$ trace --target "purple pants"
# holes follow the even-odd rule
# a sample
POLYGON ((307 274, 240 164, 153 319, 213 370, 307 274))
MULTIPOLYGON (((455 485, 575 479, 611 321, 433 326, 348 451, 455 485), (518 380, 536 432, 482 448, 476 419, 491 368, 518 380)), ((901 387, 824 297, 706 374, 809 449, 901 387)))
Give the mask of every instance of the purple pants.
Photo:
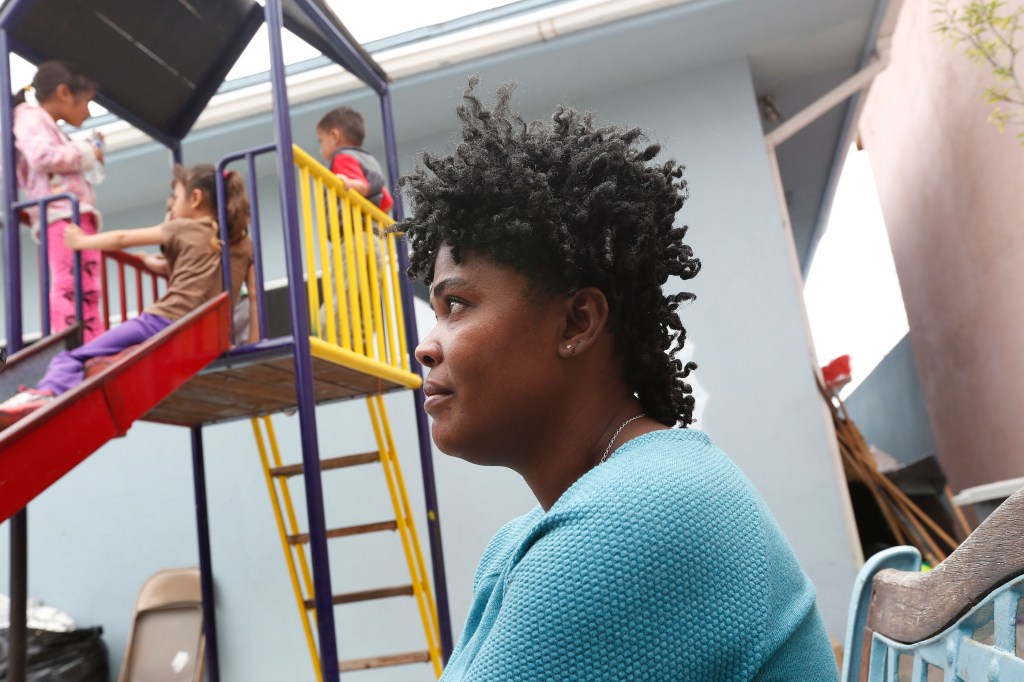
MULTIPOLYGON (((64 233, 70 222, 66 220, 57 220, 48 226, 48 262, 51 273, 51 282, 49 294, 51 333, 56 333, 76 323, 73 265, 74 252, 64 245, 64 233)), ((103 333, 103 323, 100 312, 100 251, 82 251, 83 340, 88 343, 103 333)), ((96 218, 92 213, 84 213, 80 219, 82 232, 91 235, 97 233, 96 218)))
POLYGON ((153 336, 171 324, 167 318, 144 312, 136 318, 127 321, 115 327, 76 349, 62 352, 51 361, 43 378, 36 387, 41 390, 50 390, 55 395, 60 395, 83 381, 85 362, 91 358, 115 355, 129 347, 140 343, 153 336))

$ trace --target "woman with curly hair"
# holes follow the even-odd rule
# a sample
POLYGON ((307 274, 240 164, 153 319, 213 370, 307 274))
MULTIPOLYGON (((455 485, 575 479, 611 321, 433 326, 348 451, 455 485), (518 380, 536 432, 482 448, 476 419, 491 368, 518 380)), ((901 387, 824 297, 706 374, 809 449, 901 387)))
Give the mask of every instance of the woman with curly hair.
POLYGON ((812 587, 773 517, 742 473, 699 431, 690 428, 694 403, 686 378, 695 367, 674 358, 686 339, 677 309, 694 295, 661 290, 671 276, 690 280, 701 268, 674 219, 688 192, 679 164, 653 162, 661 147, 644 144, 641 130, 596 126, 591 115, 558 106, 551 124, 529 123, 510 111, 511 86, 500 88, 494 108, 488 111, 474 93, 475 77, 458 108, 462 138, 452 155, 424 154, 417 172, 402 180, 414 203, 414 215, 398 225, 412 243, 410 275, 427 283, 438 323, 415 351, 429 372, 424 388, 434 441, 442 451, 478 464, 507 466, 523 476, 540 505, 502 528, 487 548, 478 567, 469 618, 442 679, 492 681, 573 680, 836 680, 837 670, 812 587))

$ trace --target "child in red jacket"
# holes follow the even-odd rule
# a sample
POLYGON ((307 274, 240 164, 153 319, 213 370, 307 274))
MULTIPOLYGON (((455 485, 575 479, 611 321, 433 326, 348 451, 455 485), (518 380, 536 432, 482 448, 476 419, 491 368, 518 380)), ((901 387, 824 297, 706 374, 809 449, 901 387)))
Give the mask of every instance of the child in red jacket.
POLYGON ((386 213, 390 210, 394 203, 388 188, 380 165, 376 159, 362 148, 366 130, 364 119, 360 113, 349 107, 340 107, 326 113, 317 124, 317 133, 321 154, 331 171, 344 182, 347 187, 364 196, 386 213))

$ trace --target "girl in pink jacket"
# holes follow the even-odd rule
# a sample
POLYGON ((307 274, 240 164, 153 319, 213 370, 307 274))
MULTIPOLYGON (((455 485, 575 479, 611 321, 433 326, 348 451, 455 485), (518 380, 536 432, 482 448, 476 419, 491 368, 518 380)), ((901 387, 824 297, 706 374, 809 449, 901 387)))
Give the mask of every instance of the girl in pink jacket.
MULTIPOLYGON (((87 234, 96 234, 100 223, 100 215, 96 207, 93 187, 83 175, 98 163, 103 163, 102 149, 87 141, 72 142, 56 123, 61 120, 77 128, 90 116, 88 106, 97 89, 96 83, 67 62, 54 60, 40 64, 32 83, 38 105, 25 102, 25 90, 16 95, 13 122, 16 152, 17 180, 27 200, 68 192, 79 197, 81 229, 87 234)), ((71 221, 71 206, 67 200, 49 204, 46 219, 41 221, 35 210, 30 212, 33 223, 47 223, 48 250, 47 257, 51 274, 51 285, 49 295, 51 333, 55 333, 75 323, 75 305, 72 251, 65 246, 64 233, 71 221)), ((84 339, 87 343, 104 331, 99 311, 100 255, 95 251, 82 252, 83 313, 84 339)))

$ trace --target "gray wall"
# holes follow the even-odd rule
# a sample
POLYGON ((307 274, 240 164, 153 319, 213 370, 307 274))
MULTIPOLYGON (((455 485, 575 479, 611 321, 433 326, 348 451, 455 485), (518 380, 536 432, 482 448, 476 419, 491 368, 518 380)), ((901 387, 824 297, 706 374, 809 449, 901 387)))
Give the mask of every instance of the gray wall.
MULTIPOLYGON (((856 559, 848 539, 846 494, 828 448, 829 435, 811 372, 796 286, 765 155, 747 62, 739 59, 638 82, 635 76, 577 93, 571 77, 524 69, 518 107, 528 116, 547 117, 557 99, 542 91, 561 90, 574 104, 595 110, 603 121, 637 123, 665 143, 667 154, 686 161, 692 197, 679 218, 692 226, 690 239, 705 268, 691 285, 699 300, 684 312, 684 322, 695 345, 700 381, 710 396, 701 425, 752 479, 779 520, 816 585, 829 631, 841 638, 856 559)), ((64 609, 84 624, 103 623, 113 659, 119 661, 135 594, 146 577, 160 568, 196 563, 187 431, 139 423, 126 438, 108 445, 39 498, 31 507, 31 595, 64 609)), ((207 429, 207 457, 222 664, 227 679, 261 680, 310 679, 310 670, 248 423, 207 429)), ((507 470, 478 468, 438 454, 436 465, 454 626, 457 634, 468 610, 473 572, 482 549, 499 525, 535 504, 525 484, 507 470)), ((110 228, 158 221, 166 188, 166 154, 151 148, 121 154, 111 161, 111 188, 100 194, 110 228), (112 187, 138 182, 132 192, 112 187)), ((393 651, 417 647, 418 619, 410 606, 401 621, 363 611, 353 620, 340 608, 343 656, 371 654, 370 639, 387 635, 393 651)), ((360 556, 360 540, 342 540, 336 546, 335 580, 349 589, 385 583, 403 570, 400 555, 360 556)), ((331 475, 325 484, 330 496, 329 524, 347 522, 358 510, 385 502, 383 485, 369 472, 331 475)), ((319 408, 323 455, 358 451, 370 436, 360 404, 319 408)), ((186 159, 200 160, 269 139, 265 116, 228 129, 198 132, 186 148, 186 159)), ((430 88, 444 95, 429 105, 451 107, 470 72, 479 72, 490 89, 516 69, 513 61, 489 61, 436 74, 430 88)), ((411 397, 399 394, 388 399, 416 510, 421 507, 411 397)), ((400 81, 395 96, 403 168, 409 169, 419 149, 446 147, 452 131, 440 130, 402 140, 403 123, 423 104, 400 81)), ((261 178, 268 278, 282 276, 278 208, 270 196, 274 177, 261 178)), ((297 142, 311 150, 315 116, 341 99, 296 107, 297 142)), ((286 449, 295 459, 296 418, 278 418, 286 449)), ((427 669, 380 673, 379 680, 429 679, 427 669)), ((376 105, 362 93, 348 98, 375 119, 376 105)), ((1 563, 0 581, 7 581, 5 562, 1 563)), ((371 130, 370 148, 380 140, 371 130)), ((6 553, 6 525, 0 547, 6 553)))
POLYGON ((850 414, 867 440, 905 465, 935 452, 935 444, 931 425, 923 398, 909 334, 901 340, 845 402, 850 414))

